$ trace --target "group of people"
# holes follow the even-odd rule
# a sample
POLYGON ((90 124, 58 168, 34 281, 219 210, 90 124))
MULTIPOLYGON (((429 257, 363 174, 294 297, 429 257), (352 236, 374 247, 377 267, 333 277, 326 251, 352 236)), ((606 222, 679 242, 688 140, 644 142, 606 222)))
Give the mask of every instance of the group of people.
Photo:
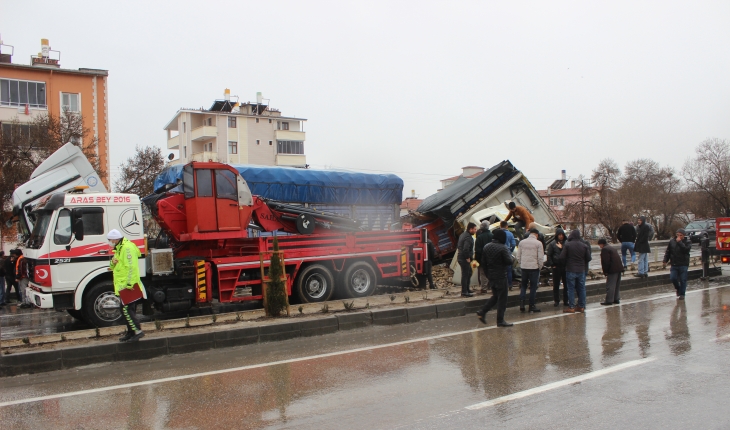
MULTIPOLYGON (((580 313, 586 310, 586 278, 592 256, 590 243, 582 238, 579 230, 572 230, 568 236, 563 229, 558 228, 554 239, 546 248, 544 236, 526 209, 509 203, 510 217, 516 220, 515 232, 527 228, 526 235, 522 234, 516 258, 522 271, 520 290, 520 312, 541 312, 536 305, 536 294, 540 274, 545 264, 551 269, 552 275, 554 307, 559 307, 562 298, 565 313, 580 313), (562 296, 559 289, 562 283, 563 287, 562 296), (529 299, 526 293, 529 285, 529 299)), ((488 221, 483 221, 478 232, 475 223, 469 223, 457 242, 457 258, 461 271, 462 297, 474 296, 469 287, 473 271, 472 256, 479 262, 478 279, 483 291, 486 284, 491 290, 492 296, 477 314, 480 321, 486 324, 485 313, 497 306, 497 326, 508 327, 512 325, 504 320, 508 293, 512 285, 513 252, 516 245, 515 235, 508 230, 508 224, 506 220, 499 223, 501 228, 490 231, 488 221)), ((638 277, 648 277, 648 254, 651 250, 649 241, 655 233, 642 215, 636 228, 627 220, 616 234, 621 242, 621 254, 604 239, 599 239, 601 269, 606 277, 606 297, 600 304, 606 306, 620 303, 620 285, 622 276, 627 267, 626 252, 630 251, 632 264, 638 253, 638 277)), ((691 244, 683 229, 678 229, 675 237, 668 244, 663 261, 663 268, 671 263, 670 278, 680 300, 685 296, 691 244)))
POLYGON ((0 308, 10 303, 10 295, 13 287, 17 295, 20 308, 27 308, 31 307, 27 297, 26 292, 29 282, 28 266, 21 249, 14 249, 9 252, 9 256, 6 257, 4 251, 0 251, 0 308))

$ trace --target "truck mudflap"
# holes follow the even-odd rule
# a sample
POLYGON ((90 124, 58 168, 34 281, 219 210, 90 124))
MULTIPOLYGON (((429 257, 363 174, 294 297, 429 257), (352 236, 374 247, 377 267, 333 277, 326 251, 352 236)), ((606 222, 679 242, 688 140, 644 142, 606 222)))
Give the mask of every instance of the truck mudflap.
POLYGON ((26 296, 33 305, 39 308, 46 309, 53 309, 53 295, 40 292, 36 291, 29 287, 26 290, 26 296))

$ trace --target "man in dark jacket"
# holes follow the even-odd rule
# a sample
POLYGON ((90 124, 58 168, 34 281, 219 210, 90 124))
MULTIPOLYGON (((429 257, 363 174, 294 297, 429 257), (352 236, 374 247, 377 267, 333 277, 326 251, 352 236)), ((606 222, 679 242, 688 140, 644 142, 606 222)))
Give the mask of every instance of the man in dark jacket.
POLYGON ((579 229, 574 229, 569 235, 568 241, 563 247, 560 257, 565 263, 568 294, 569 307, 563 310, 567 313, 584 312, 586 303, 586 292, 585 288, 586 272, 586 268, 591 258, 591 251, 589 246, 587 246, 582 242, 579 229), (577 292, 578 298, 578 306, 575 307, 574 299, 577 292))
POLYGON ((559 227, 556 231, 555 240, 548 245, 546 253, 547 257, 547 264, 551 269, 552 273, 554 302, 555 307, 559 306, 560 302, 560 285, 562 280, 563 286, 563 304, 567 306, 568 302, 565 263, 559 258, 566 240, 565 231, 559 227))
POLYGON ((476 224, 469 222, 466 229, 461 235, 457 243, 457 261, 459 264, 461 271, 461 283, 462 291, 461 295, 465 297, 472 297, 473 295, 469 289, 472 273, 471 263, 474 252, 474 240, 472 236, 476 233, 476 224))
POLYGON ((685 236, 685 230, 681 228, 677 230, 675 238, 669 241, 663 260, 663 267, 666 268, 667 263, 671 261, 670 279, 675 287, 678 299, 683 300, 686 292, 687 278, 690 259, 691 241, 685 236))
POLYGON ((636 260, 634 245, 636 238, 636 230, 629 220, 624 220, 622 225, 617 232, 617 237, 621 245, 621 249, 622 261, 624 268, 627 266, 626 253, 630 251, 632 265, 636 260))
POLYGON ((641 277, 648 277, 648 256, 651 251, 649 242, 653 235, 653 230, 651 226, 646 223, 646 217, 642 215, 639 219, 638 224, 635 245, 634 249, 637 254, 638 264, 638 273, 634 276, 641 277))
POLYGON ((15 273, 16 271, 15 266, 16 258, 15 249, 12 249, 9 256, 4 262, 5 274, 6 287, 5 302, 8 303, 10 302, 10 292, 14 286, 18 298, 19 303, 22 297, 20 291, 18 285, 15 280, 15 273))
POLYGON ((478 319, 482 322, 486 324, 485 317, 486 313, 496 305, 497 307, 497 325, 500 327, 511 327, 513 324, 506 322, 504 318, 507 302, 508 289, 507 284, 507 267, 511 267, 513 260, 511 255, 505 246, 506 238, 506 234, 503 230, 499 229, 494 231, 493 236, 493 241, 485 246, 482 253, 482 260, 479 262, 486 272, 493 295, 487 302, 482 309, 477 312, 478 319))
POLYGON ((424 263, 424 273, 426 274, 430 289, 436 289, 433 279, 432 270, 433 266, 433 262, 436 257, 436 251, 432 241, 429 239, 427 239, 427 259, 424 263))
POLYGON ((617 250, 608 244, 604 238, 598 240, 598 244, 601 249, 601 262, 602 270, 606 278, 606 299, 600 305, 610 305, 620 303, 620 284, 622 272, 624 267, 617 250))
MULTIPOLYGON (((475 243, 475 259, 477 262, 481 262, 482 251, 484 247, 492 241, 493 237, 489 229, 489 221, 483 221, 480 226, 480 229, 476 232, 477 235, 475 243)), ((478 281, 482 292, 486 292, 488 285, 488 279, 483 269, 479 266, 478 271, 478 281)))
POLYGON ((4 251, 0 251, 0 307, 5 306, 5 269, 4 265, 6 259, 4 251))

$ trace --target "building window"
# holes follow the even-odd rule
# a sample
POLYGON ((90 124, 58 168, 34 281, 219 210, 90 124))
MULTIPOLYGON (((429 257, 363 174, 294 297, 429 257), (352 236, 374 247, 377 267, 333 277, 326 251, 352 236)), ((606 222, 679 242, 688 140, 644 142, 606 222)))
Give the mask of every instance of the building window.
POLYGON ((11 122, 1 123, 2 134, 4 138, 11 142, 13 138, 29 139, 31 131, 31 126, 27 124, 22 124, 11 122))
POLYGON ((269 144, 271 147, 273 144, 273 143, 270 139, 269 144))
POLYGON ((186 123, 184 122, 182 123, 183 127, 182 126, 183 130, 183 133, 187 132, 186 131, 186 123))
POLYGON ((259 145, 260 145, 260 140, 256 140, 256 144, 259 145))
POLYGON ((272 119, 268 119, 268 123, 271 124, 272 123, 272 119))
POLYGON ((212 118, 207 118, 207 124, 208 126, 212 126, 212 118))
POLYGON ((212 142, 209 142, 204 144, 204 151, 207 152, 212 152, 212 142))
POLYGON ((280 125, 280 130, 289 130, 289 123, 287 122, 281 122, 280 125))
POLYGON ((550 206, 564 206, 564 198, 551 197, 549 203, 550 206))
POLYGON ((27 105, 34 108, 46 108, 45 83, 41 82, 0 79, 0 105, 9 106, 22 106, 27 105))
POLYGON ((231 141, 229 141, 228 144, 228 153, 231 154, 237 154, 238 152, 237 146, 237 142, 231 141))
POLYGON ((303 148, 304 142, 302 141, 287 141, 277 140, 277 154, 304 154, 304 146, 303 148))
POLYGON ((184 146, 183 149, 183 158, 186 159, 187 157, 187 153, 186 146, 184 146))
POLYGON ((257 123, 259 123, 259 118, 256 118, 255 121, 257 123))
POLYGON ((80 112, 80 94, 70 93, 61 93, 61 103, 62 111, 75 112, 77 113, 80 112))
POLYGON ((231 128, 235 128, 237 127, 236 122, 236 117, 233 117, 229 116, 228 119, 228 127, 231 128))

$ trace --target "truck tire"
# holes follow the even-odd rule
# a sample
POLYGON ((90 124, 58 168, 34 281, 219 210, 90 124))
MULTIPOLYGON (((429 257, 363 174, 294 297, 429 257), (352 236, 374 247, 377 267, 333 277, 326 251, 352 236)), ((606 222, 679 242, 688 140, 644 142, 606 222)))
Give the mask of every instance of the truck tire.
POLYGON ((71 309, 66 309, 67 313, 75 319, 79 321, 85 321, 84 318, 83 314, 81 310, 71 309))
POLYGON ((334 280, 331 272, 326 266, 315 264, 306 267, 301 271, 297 278, 296 286, 299 298, 304 303, 323 302, 328 300, 332 297, 334 290, 334 280))
POLYGON ((114 293, 114 288, 112 280, 106 280, 93 285, 84 295, 82 313, 86 322, 90 325, 96 327, 106 327, 120 324, 124 321, 119 307, 120 303, 119 299, 114 293))
POLYGON ((377 283, 377 277, 375 271, 370 264, 361 261, 352 263, 346 270, 342 278, 341 290, 344 295, 349 298, 358 298, 372 295, 375 290, 377 283))

